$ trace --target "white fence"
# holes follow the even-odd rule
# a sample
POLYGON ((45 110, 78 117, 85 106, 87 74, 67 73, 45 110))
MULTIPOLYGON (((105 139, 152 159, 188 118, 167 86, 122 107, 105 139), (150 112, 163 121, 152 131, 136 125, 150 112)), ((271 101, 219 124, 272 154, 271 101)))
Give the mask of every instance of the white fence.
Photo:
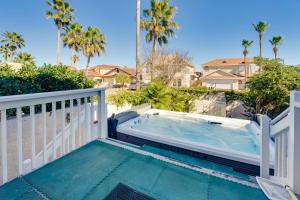
POLYGON ((107 137, 107 121, 105 97, 105 89, 101 88, 95 89, 88 89, 65 91, 0 97, 1 125, 1 163, 0 167, 1 171, 0 181, 0 185, 7 182, 9 180, 32 171, 95 139, 107 137), (12 137, 16 134, 16 140, 12 137), (8 126, 12 129, 8 131, 8 126))
POLYGON ((300 92, 292 91, 290 98, 290 107, 274 119, 270 120, 267 116, 261 116, 261 176, 265 178, 269 178, 283 185, 287 185, 291 186, 296 193, 300 193, 300 125, 300 92), (269 159, 269 145, 270 137, 274 142, 274 151, 275 155, 274 166, 274 176, 269 175, 270 164, 269 159))

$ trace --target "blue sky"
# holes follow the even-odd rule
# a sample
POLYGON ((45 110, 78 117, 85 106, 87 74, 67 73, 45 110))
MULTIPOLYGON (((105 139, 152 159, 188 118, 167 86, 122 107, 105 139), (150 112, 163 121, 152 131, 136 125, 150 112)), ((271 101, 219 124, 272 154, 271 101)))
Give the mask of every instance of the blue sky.
MULTIPOLYGON (((272 48, 268 41, 275 35, 283 36, 284 42, 279 51, 279 57, 283 58, 287 64, 300 64, 300 0, 177 0, 170 0, 171 4, 179 7, 175 19, 181 27, 176 34, 176 38, 170 39, 167 49, 172 49, 184 52, 188 52, 193 64, 199 69, 201 64, 215 58, 230 57, 240 57, 242 53, 241 40, 246 39, 254 40, 254 45, 249 49, 251 57, 259 54, 258 37, 251 24, 262 20, 267 22, 271 25, 264 35, 263 48, 265 57, 273 57, 272 48)), ((91 25, 100 28, 105 35, 107 40, 106 53, 100 57, 96 57, 91 60, 91 65, 100 64, 108 64, 135 67, 135 0, 69 0, 72 7, 76 10, 75 15, 78 22, 85 26, 91 25)), ((52 20, 46 20, 44 16, 47 6, 44 0, 1 0, 0 13, 0 32, 9 31, 15 31, 23 35, 26 41, 26 46, 22 51, 31 53, 36 57, 38 64, 49 63, 55 64, 56 46, 56 28, 52 20)), ((70 50, 65 47, 62 51, 62 60, 64 64, 70 64, 70 50)), ((86 62, 86 58, 82 56, 77 66, 83 68, 86 62)), ((144 33, 142 33, 142 52, 149 46, 144 41, 144 33)), ((149 0, 141 0, 142 9, 149 6, 149 0)))

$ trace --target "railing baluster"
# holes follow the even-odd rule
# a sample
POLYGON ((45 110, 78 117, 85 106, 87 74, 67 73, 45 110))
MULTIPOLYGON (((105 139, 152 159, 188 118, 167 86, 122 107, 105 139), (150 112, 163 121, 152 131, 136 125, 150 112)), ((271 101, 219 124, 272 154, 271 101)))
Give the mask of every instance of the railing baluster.
POLYGON ((283 165, 283 170, 282 174, 285 179, 287 176, 287 134, 285 134, 287 133, 283 134, 283 139, 282 137, 283 145, 283 151, 282 156, 283 154, 283 161, 282 159, 283 165))
POLYGON ((91 97, 91 118, 90 123, 91 137, 92 140, 95 138, 94 133, 95 132, 93 128, 94 124, 95 109, 94 97, 91 97))
POLYGON ((72 150, 76 149, 75 148, 75 137, 74 122, 74 106, 73 104, 74 102, 72 98, 70 101, 70 118, 71 134, 72 150))
POLYGON ((56 122, 56 102, 52 102, 52 136, 53 152, 53 160, 56 159, 57 155, 56 154, 56 129, 57 131, 56 122))
POLYGON ((18 150, 18 175, 21 175, 23 171, 23 155, 22 138, 22 110, 19 106, 19 108, 17 108, 17 140, 18 148, 17 146, 18 150))
POLYGON ((2 170, 2 183, 6 183, 7 181, 7 129, 6 114, 6 110, 4 109, 5 110, 1 110, 1 148, 2 170))
POLYGON ((77 124, 78 122, 77 126, 78 132, 78 145, 79 147, 82 143, 82 139, 80 130, 81 124, 80 126, 81 119, 79 118, 81 118, 80 114, 81 110, 81 100, 79 97, 77 100, 78 113, 78 117, 77 122, 78 120, 77 124))
POLYGON ((35 153, 36 155, 35 150, 35 110, 34 106, 30 106, 30 110, 31 126, 31 168, 34 169, 35 167, 35 153))
POLYGON ((84 97, 85 113, 85 141, 87 144, 90 140, 90 136, 91 137, 90 135, 89 122, 89 108, 88 101, 88 97, 86 97, 85 99, 84 97))
POLYGON ((46 108, 46 104, 44 104, 46 103, 42 104, 42 130, 43 146, 43 164, 46 164, 47 162, 47 125, 46 127, 47 123, 46 108))
POLYGON ((62 157, 65 153, 65 101, 63 101, 65 100, 61 101, 61 125, 62 123, 61 128, 62 126, 61 133, 62 133, 61 136, 62 137, 61 140, 62 140, 61 143, 62 144, 61 149, 61 155, 62 157))

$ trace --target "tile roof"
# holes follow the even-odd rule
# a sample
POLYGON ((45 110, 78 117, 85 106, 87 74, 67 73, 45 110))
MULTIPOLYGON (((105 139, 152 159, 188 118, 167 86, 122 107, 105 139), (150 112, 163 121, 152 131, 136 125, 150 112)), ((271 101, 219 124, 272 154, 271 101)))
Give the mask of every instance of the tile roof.
MULTIPOLYGON (((203 66, 227 66, 240 65, 244 64, 244 58, 223 58, 219 59, 216 59, 208 62, 204 64, 201 65, 203 66)), ((254 58, 247 58, 246 61, 248 63, 254 63, 254 58)))
POLYGON ((110 75, 111 72, 118 69, 118 70, 122 71, 132 77, 136 76, 136 70, 132 68, 120 67, 121 66, 107 65, 98 65, 88 68, 87 76, 102 77, 113 77, 116 75, 110 75), (94 71, 96 69, 100 69, 98 68, 102 69, 109 70, 107 73, 103 74, 102 75, 94 71))

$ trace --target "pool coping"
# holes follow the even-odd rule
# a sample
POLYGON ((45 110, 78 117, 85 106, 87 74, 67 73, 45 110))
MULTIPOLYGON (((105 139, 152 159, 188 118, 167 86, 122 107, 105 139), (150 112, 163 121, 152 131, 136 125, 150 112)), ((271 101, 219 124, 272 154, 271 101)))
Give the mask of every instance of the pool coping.
POLYGON ((146 151, 140 149, 116 142, 112 140, 106 139, 99 139, 99 141, 115 146, 131 151, 135 153, 147 156, 149 156, 155 159, 159 160, 185 168, 199 172, 216 177, 229 181, 240 184, 250 187, 258 189, 260 189, 259 185, 258 184, 254 178, 252 181, 244 179, 231 175, 226 174, 218 171, 188 164, 160 155, 146 151))

